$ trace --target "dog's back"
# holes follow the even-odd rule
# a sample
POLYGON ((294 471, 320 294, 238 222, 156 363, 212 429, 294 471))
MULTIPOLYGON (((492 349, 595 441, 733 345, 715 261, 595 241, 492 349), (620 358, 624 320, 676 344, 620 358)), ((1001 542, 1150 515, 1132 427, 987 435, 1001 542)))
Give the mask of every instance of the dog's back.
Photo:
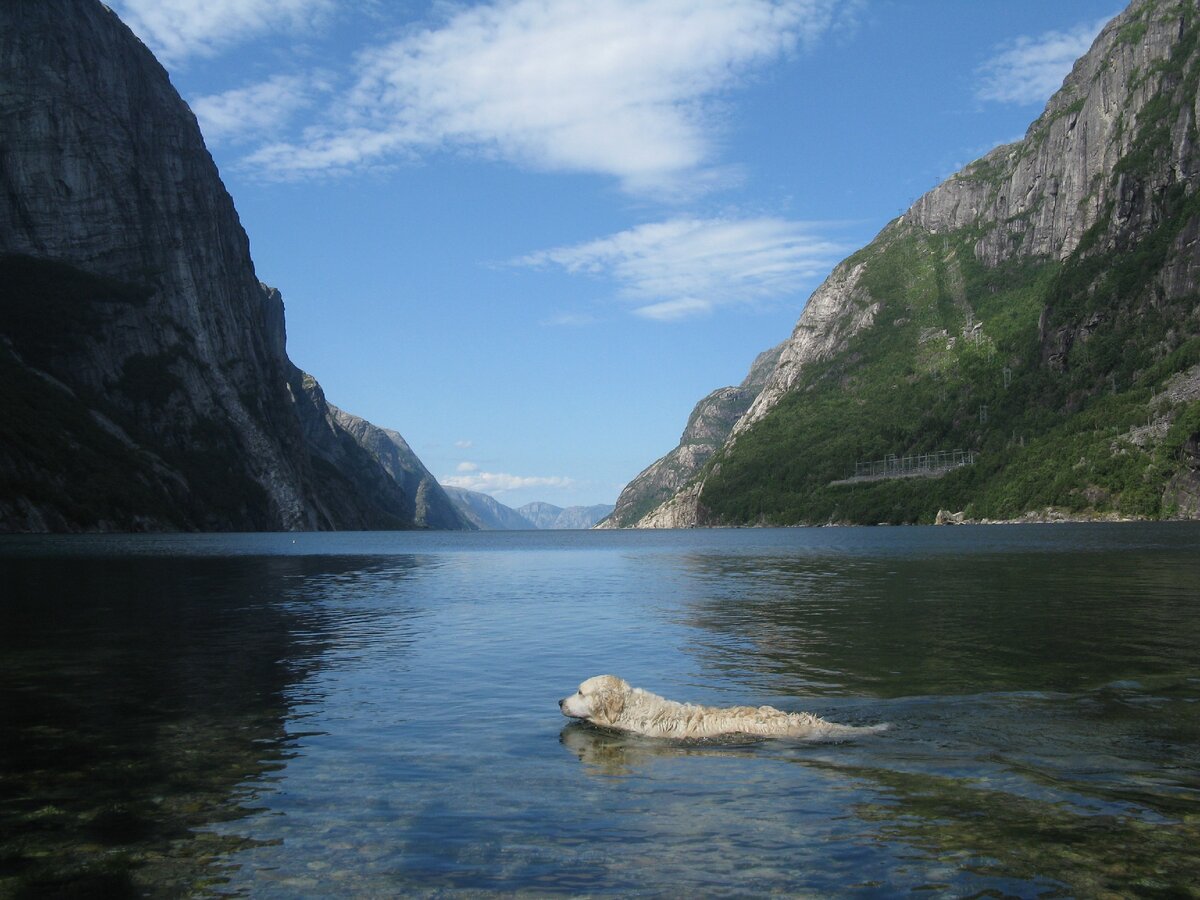
POLYGON ((752 707, 744 706, 725 708, 698 705, 670 700, 639 688, 633 688, 615 726, 652 737, 701 738, 730 734, 794 738, 804 740, 839 740, 886 731, 887 725, 860 727, 832 723, 808 713, 788 713, 769 706, 752 707))

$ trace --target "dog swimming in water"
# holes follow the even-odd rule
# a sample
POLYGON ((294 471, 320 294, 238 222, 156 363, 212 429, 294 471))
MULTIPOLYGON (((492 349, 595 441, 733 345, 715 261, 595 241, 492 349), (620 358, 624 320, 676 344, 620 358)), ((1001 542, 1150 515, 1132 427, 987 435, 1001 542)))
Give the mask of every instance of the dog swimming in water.
POLYGON ((652 737, 692 739, 741 734, 768 737, 788 737, 801 740, 834 741, 878 733, 888 728, 887 724, 863 727, 850 726, 830 722, 808 713, 785 712, 769 706, 717 708, 673 701, 633 686, 615 675, 599 675, 583 681, 576 693, 559 701, 561 714, 600 726, 652 737))

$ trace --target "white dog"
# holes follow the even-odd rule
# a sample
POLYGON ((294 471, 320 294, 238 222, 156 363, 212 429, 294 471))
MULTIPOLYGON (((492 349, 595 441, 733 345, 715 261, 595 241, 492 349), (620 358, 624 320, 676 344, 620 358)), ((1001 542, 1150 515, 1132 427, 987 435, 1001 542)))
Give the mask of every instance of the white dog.
POLYGON ((593 724, 653 737, 686 738, 703 738, 729 734, 790 737, 805 740, 837 740, 884 731, 888 725, 858 727, 836 724, 807 713, 788 713, 769 706, 721 708, 679 703, 632 686, 614 675, 600 675, 584 681, 576 693, 558 702, 563 715, 584 720, 593 724))

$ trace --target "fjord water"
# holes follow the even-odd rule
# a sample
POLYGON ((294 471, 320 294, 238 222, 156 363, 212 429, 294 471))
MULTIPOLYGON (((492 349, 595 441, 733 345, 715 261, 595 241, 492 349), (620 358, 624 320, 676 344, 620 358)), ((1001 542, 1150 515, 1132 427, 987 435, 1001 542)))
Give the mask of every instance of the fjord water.
POLYGON ((1200 884, 1200 527, 1154 524, 704 531, 21 537, 0 540, 0 895, 251 895, 257 897, 503 893, 889 895, 1185 896, 1200 884), (853 724, 892 723, 884 735, 835 745, 743 740, 679 743, 612 734, 563 719, 555 703, 587 676, 608 672, 675 699, 722 705, 769 704, 853 724))

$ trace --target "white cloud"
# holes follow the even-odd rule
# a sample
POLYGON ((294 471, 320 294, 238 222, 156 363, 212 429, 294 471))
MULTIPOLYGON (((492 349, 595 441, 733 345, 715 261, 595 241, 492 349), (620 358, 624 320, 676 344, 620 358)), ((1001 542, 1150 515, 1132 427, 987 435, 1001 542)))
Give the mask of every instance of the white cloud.
POLYGON ((281 177, 379 164, 392 156, 449 149, 489 155, 536 169, 591 172, 617 176, 629 190, 659 190, 689 171, 701 178, 712 151, 712 132, 718 126, 712 102, 719 93, 737 85, 750 71, 816 39, 837 24, 839 12, 855 8, 844 0, 543 0, 500 0, 492 4, 460 9, 440 27, 421 30, 359 55, 356 84, 321 127, 309 131, 300 142, 277 142, 252 155, 248 162, 281 177))
POLYGON ((518 265, 537 267, 556 266, 572 273, 613 279, 623 297, 634 304, 636 314, 653 319, 674 320, 706 313, 719 306, 759 301, 792 294, 807 282, 823 276, 847 249, 816 235, 810 225, 774 218, 759 218, 742 220, 682 218, 644 225, 583 244, 540 251, 514 261, 518 265))
POLYGON ((462 439, 454 442, 454 447, 462 449, 469 449, 473 447, 473 440, 466 439, 462 439))
POLYGON ((470 473, 478 470, 478 465, 469 461, 459 462, 455 470, 461 473, 470 473))
POLYGON ((567 488, 575 485, 575 479, 558 476, 520 476, 504 473, 477 472, 463 475, 439 478, 442 485, 460 488, 490 494, 536 487, 567 488))
POLYGON ((296 113, 312 105, 315 94, 328 90, 328 86, 318 78, 299 76, 276 75, 261 83, 191 100, 190 105, 200 123, 205 138, 209 145, 246 142, 280 131, 296 113))
POLYGON ((1098 21, 1079 25, 1065 32, 1051 31, 1035 37, 1024 36, 1017 39, 978 69, 980 80, 975 95, 980 100, 1020 104, 1044 104, 1059 87, 1077 59, 1087 51, 1102 28, 1110 20, 1111 16, 1098 21))
POLYGON ((639 316, 660 321, 675 321, 711 312, 713 304, 709 301, 693 297, 682 297, 640 307, 634 311, 639 316))
POLYGON ((160 60, 169 65, 193 56, 212 56, 224 48, 279 30, 306 30, 320 24, 336 6, 336 0, 113 0, 113 4, 124 22, 152 49, 160 60))

